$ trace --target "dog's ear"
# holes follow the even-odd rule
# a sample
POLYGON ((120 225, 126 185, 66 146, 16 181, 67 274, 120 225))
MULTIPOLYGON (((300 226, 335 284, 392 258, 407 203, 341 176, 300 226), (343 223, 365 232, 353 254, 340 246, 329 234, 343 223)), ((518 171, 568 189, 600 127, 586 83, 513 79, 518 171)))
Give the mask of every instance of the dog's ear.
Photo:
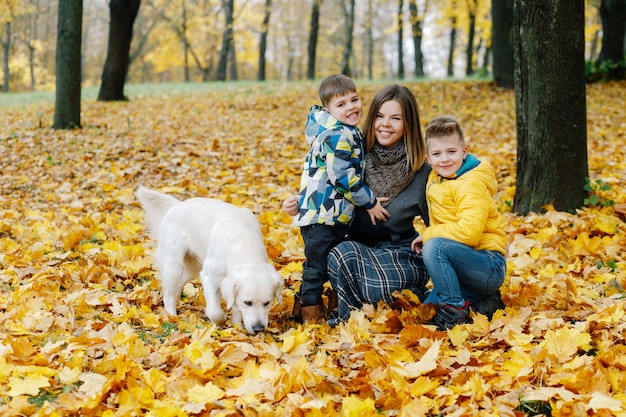
POLYGON ((282 299, 283 281, 277 273, 276 277, 277 279, 274 286, 275 291, 274 292, 275 297, 278 303, 278 304, 282 304, 282 299))
POLYGON ((221 281, 220 290, 222 295, 226 303, 226 309, 229 310, 231 309, 235 302, 236 296, 238 289, 238 285, 236 280, 229 277, 221 281))

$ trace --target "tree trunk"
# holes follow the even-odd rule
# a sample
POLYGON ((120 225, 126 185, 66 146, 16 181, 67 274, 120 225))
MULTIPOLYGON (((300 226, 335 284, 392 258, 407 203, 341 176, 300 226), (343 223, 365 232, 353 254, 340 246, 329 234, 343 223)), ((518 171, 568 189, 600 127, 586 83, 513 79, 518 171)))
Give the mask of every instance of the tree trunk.
POLYGON ((315 80, 316 52, 317 43, 319 27, 320 8, 323 0, 313 0, 312 11, 310 23, 310 27, 308 45, 308 58, 307 75, 307 79, 311 80, 315 80))
POLYGON ((515 87, 517 134, 517 172, 514 211, 522 215, 537 211, 550 204, 557 210, 571 212, 582 205, 587 195, 583 187, 588 176, 584 45, 584 0, 515 0, 514 17, 515 39, 515 87))
POLYGON ((259 81, 266 81, 266 57, 265 57, 267 45, 267 40, 269 29, 269 25, 271 13, 271 0, 266 0, 263 23, 262 28, 259 45, 259 51, 258 78, 259 81))
POLYGON ((467 0, 468 10, 469 25, 468 32, 468 41, 466 49, 466 75, 469 76, 473 75, 474 71, 473 61, 474 53, 474 47, 473 49, 475 33, 476 13, 476 0, 467 0))
MULTIPOLYGON (((36 83, 35 68, 36 48, 35 46, 38 39, 38 18, 37 13, 31 13, 29 17, 30 21, 30 29, 27 42, 29 62, 30 87, 30 91, 35 91, 36 83)), ((35 1, 35 7, 39 9, 39 1, 35 1)))
POLYGON ((10 71, 9 64, 10 60, 9 58, 10 54, 11 38, 11 22, 6 22, 6 37, 3 43, 4 57, 4 75, 3 92, 7 93, 9 92, 10 78, 10 71))
POLYGON ((237 81, 238 79, 238 73, 235 47, 233 42, 232 41, 229 49, 228 60, 229 76, 231 81, 237 81))
POLYGON ((133 26, 140 4, 140 0, 111 0, 109 5, 110 15, 108 46, 107 55, 102 75, 102 81, 98 97, 98 101, 122 101, 127 99, 124 94, 124 87, 126 80, 129 65, 130 47, 133 35, 133 26))
POLYGON ((350 57, 352 56, 353 46, 353 30, 354 26, 355 6, 355 0, 350 0, 350 5, 349 10, 346 10, 346 44, 342 61, 342 69, 341 73, 350 77, 352 76, 351 72, 350 63, 350 57))
POLYGON ((448 58, 447 69, 447 76, 451 78, 454 74, 454 53, 456 46, 456 38, 457 32, 456 23, 456 19, 454 16, 451 20, 450 42, 448 58))
POLYGON ((514 57, 513 34, 513 0, 499 0, 497 1, 492 1, 492 45, 493 67, 493 77, 496 84, 500 87, 514 89, 514 57))
POLYGON ((398 9, 397 13, 398 25, 398 42, 397 46, 398 50, 398 79, 405 79, 404 63, 403 50, 403 0, 398 0, 398 9))
MULTIPOLYGON (((626 19, 626 0, 601 0, 600 12, 603 34, 601 51, 599 56, 598 63, 609 62, 617 64, 623 61, 625 53, 624 48, 624 42, 626 19)), ((625 74, 625 69, 624 65, 615 65, 608 71, 611 78, 616 80, 623 79, 625 74)))
POLYGON ((181 26, 181 30, 183 41, 183 49, 184 71, 184 80, 186 83, 190 82, 189 54, 189 44, 187 36, 187 13, 186 4, 185 0, 183 0, 181 4, 181 15, 182 19, 181 26))
POLYGON ((373 58, 374 52, 373 41, 372 19, 373 9, 372 0, 368 0, 367 24, 366 27, 366 40, 365 45, 367 57, 367 69, 368 79, 371 80, 373 79, 373 58))
POLYGON ((409 3, 410 15, 414 48, 414 55, 415 65, 414 74, 416 78, 422 78, 425 76, 424 71, 424 56, 421 48, 422 34, 422 22, 423 16, 425 16, 428 4, 428 0, 425 1, 424 14, 419 16, 416 0, 410 0, 409 3))
POLYGON ((83 5, 81 0, 59 0, 57 34, 56 59, 56 83, 55 106, 53 128, 57 129, 80 128, 81 88, 81 53, 82 19, 83 5))
POLYGON ((234 20, 233 16, 234 0, 224 0, 223 2, 225 14, 225 27, 223 35, 222 45, 220 53, 216 77, 217 81, 226 81, 227 69, 229 54, 233 38, 233 30, 234 20))

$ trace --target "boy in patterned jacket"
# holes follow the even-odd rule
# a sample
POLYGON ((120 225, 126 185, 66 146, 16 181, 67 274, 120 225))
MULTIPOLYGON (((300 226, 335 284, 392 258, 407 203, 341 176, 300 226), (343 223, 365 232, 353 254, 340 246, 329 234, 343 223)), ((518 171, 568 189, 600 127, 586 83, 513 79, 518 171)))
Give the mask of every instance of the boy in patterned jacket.
POLYGON ((304 163, 298 197, 298 213, 294 218, 294 224, 299 225, 304 245, 305 261, 303 267, 302 283, 294 301, 293 319, 301 322, 318 321, 324 318, 324 309, 322 297, 324 283, 328 280, 327 267, 327 257, 330 250, 345 238, 356 206, 362 206, 367 210, 372 222, 385 221, 389 214, 376 197, 364 183, 365 151, 363 137, 357 125, 362 115, 362 104, 353 81, 345 75, 338 74, 324 78, 319 88, 319 96, 323 106, 313 105, 310 110, 305 129, 305 135, 310 147, 304 163))

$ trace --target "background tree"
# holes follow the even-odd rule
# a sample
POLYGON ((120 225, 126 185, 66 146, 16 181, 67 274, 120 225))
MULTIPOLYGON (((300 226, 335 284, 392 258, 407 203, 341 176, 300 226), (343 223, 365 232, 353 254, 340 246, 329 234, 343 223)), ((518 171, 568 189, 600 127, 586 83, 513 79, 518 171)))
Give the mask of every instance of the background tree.
POLYGON ((449 48, 448 52, 447 67, 447 76, 451 78, 454 74, 454 62, 456 45, 457 31, 457 16, 452 16, 450 20, 449 48))
POLYGON ((397 77, 400 79, 404 79, 405 75, 404 65, 403 44, 403 6, 404 0, 398 0, 397 21, 398 19, 398 41, 397 45, 398 53, 398 70, 397 77))
POLYGON ((57 34, 56 63, 56 90, 53 128, 57 129, 80 128, 81 124, 80 114, 81 88, 81 54, 82 20, 83 5, 82 0, 59 0, 57 34))
POLYGON ((216 79, 219 81, 225 81, 226 79, 227 67, 229 59, 229 52, 230 54, 233 41, 234 10, 234 0, 223 0, 223 6, 225 18, 225 25, 217 70, 217 74, 216 79))
MULTIPOLYGON (((215 80, 226 25, 223 10, 223 0, 141 0, 141 9, 135 20, 126 82, 141 83, 177 82, 184 81, 194 82, 215 80)), ((267 33, 265 78, 269 80, 300 80, 308 78, 310 68, 316 78, 341 71, 344 61, 346 38, 344 7, 350 0, 327 2, 316 0, 318 28, 311 33, 308 29, 313 0, 272 0, 271 29, 267 33), (314 47, 314 59, 309 59, 308 42, 310 35, 321 48, 314 47)), ((403 25, 404 34, 421 25, 420 47, 415 45, 419 37, 414 35, 413 42, 403 42, 403 50, 405 71, 420 73, 420 60, 425 77, 444 77, 448 68, 460 76, 469 61, 466 56, 470 26, 467 0, 410 0, 403 25), (450 23, 454 15, 456 22, 456 51, 451 67, 447 65, 450 40, 450 23), (416 6, 419 19, 409 18, 412 3, 416 6)), ((7 5, 28 10, 11 18, 11 43, 9 57, 10 91, 43 90, 53 90, 55 81, 56 28, 58 3, 41 0, 0 0, 0 57, 8 59, 1 44, 6 40, 5 29, 7 5)), ((384 79, 398 76, 398 0, 356 0, 355 5, 352 53, 349 57, 350 70, 354 78, 384 79)), ((227 78, 234 79, 232 74, 236 69, 238 79, 258 80, 260 58, 259 43, 266 0, 234 0, 233 33, 234 49, 228 48, 227 78)), ((104 65, 107 57, 110 20, 109 0, 97 0, 83 3, 82 66, 83 86, 101 85, 104 65)), ((485 59, 491 47, 491 0, 472 0, 477 5, 473 62, 474 69, 481 67, 487 73, 491 70, 490 59, 485 59)), ((602 39, 599 11, 600 0, 589 0, 585 3, 587 51, 597 33, 597 53, 586 55, 597 59, 602 39)), ((493 52, 495 77, 497 81, 498 55, 497 50, 493 52)), ((0 85, 5 78, 5 65, 0 62, 0 85)), ((493 3, 494 7, 513 0, 500 0, 493 3)), ((494 43, 507 38, 493 35, 494 43)), ((494 12, 494 32, 498 21, 494 12)))
POLYGON ((478 4, 478 0, 466 0, 466 3, 468 15, 468 36, 466 48, 466 75, 469 76, 473 75, 474 71, 474 41, 476 30, 476 23, 478 4))
POLYGON ((626 22, 626 0, 601 0, 600 13, 603 33, 601 50, 598 60, 598 64, 609 63, 613 64, 609 71, 610 77, 614 79, 623 79, 625 74, 626 64, 624 64, 625 54, 624 46, 626 22))
POLYGON ((111 0, 109 4, 110 12, 110 16, 108 46, 108 51, 102 75, 102 81, 98 97, 98 101, 118 101, 127 100, 124 94, 124 87, 126 80, 128 70, 130 55, 130 48, 133 35, 133 27, 140 5, 140 0, 111 0))
POLYGON ((3 92, 9 92, 10 80, 10 70, 9 65, 11 45, 11 21, 8 21, 4 24, 5 28, 5 36, 3 42, 2 42, 4 54, 3 67, 4 65, 4 73, 3 92))
POLYGON ((362 61, 366 68, 367 77, 369 80, 373 80, 373 64, 374 54, 373 23, 373 18, 372 20, 373 12, 373 0, 367 0, 367 10, 365 16, 365 28, 364 26, 365 33, 363 45, 363 54, 365 58, 362 61))
POLYGON ((349 0, 347 5, 344 4, 344 8, 343 9, 345 17, 346 40, 345 47, 342 60, 342 64, 341 73, 352 77, 352 73, 350 65, 350 59, 352 55, 353 49, 353 34, 354 30, 355 10, 355 0, 349 0))
POLYGON ((323 0, 313 0, 311 18, 309 27, 308 54, 307 79, 312 80, 315 78, 316 57, 319 28, 320 8, 323 0))
POLYGON ((409 0, 410 19, 414 46, 414 61, 415 65, 414 72, 414 76, 418 78, 422 78, 425 76, 424 69, 424 59, 423 52, 421 47, 423 34, 422 29, 422 25, 423 19, 428 9, 428 0, 424 0, 424 6, 423 11, 420 15, 417 5, 416 0, 409 0))
POLYGON ((584 0, 514 0, 515 53, 515 85, 517 136, 517 169, 515 201, 513 210, 522 215, 539 210, 550 203, 558 211, 573 211, 582 205, 586 195, 583 187, 588 176, 584 47, 584 0))
POLYGON ((271 0, 266 0, 264 11, 264 15, 261 32, 259 46, 259 51, 258 78, 259 81, 265 81, 266 75, 266 58, 267 40, 269 28, 269 24, 271 15, 271 0))
POLYGON ((491 38, 493 62, 493 79, 498 86, 511 89, 514 88, 514 55, 513 32, 513 0, 499 0, 492 2, 492 34, 491 38))

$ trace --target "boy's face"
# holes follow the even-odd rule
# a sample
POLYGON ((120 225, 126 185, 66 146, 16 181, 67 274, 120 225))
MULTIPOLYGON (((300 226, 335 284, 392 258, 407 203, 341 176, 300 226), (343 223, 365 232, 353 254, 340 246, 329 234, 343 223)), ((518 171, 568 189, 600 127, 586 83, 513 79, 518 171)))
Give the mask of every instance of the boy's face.
POLYGON ((331 98, 324 109, 340 122, 345 125, 352 126, 356 126, 360 121, 362 114, 362 103, 357 93, 347 93, 349 94, 335 96, 331 98))
POLYGON ((427 139, 427 159, 433 169, 441 176, 445 178, 451 178, 460 169, 467 154, 467 149, 461 142, 457 134, 451 134, 451 135, 427 139))

